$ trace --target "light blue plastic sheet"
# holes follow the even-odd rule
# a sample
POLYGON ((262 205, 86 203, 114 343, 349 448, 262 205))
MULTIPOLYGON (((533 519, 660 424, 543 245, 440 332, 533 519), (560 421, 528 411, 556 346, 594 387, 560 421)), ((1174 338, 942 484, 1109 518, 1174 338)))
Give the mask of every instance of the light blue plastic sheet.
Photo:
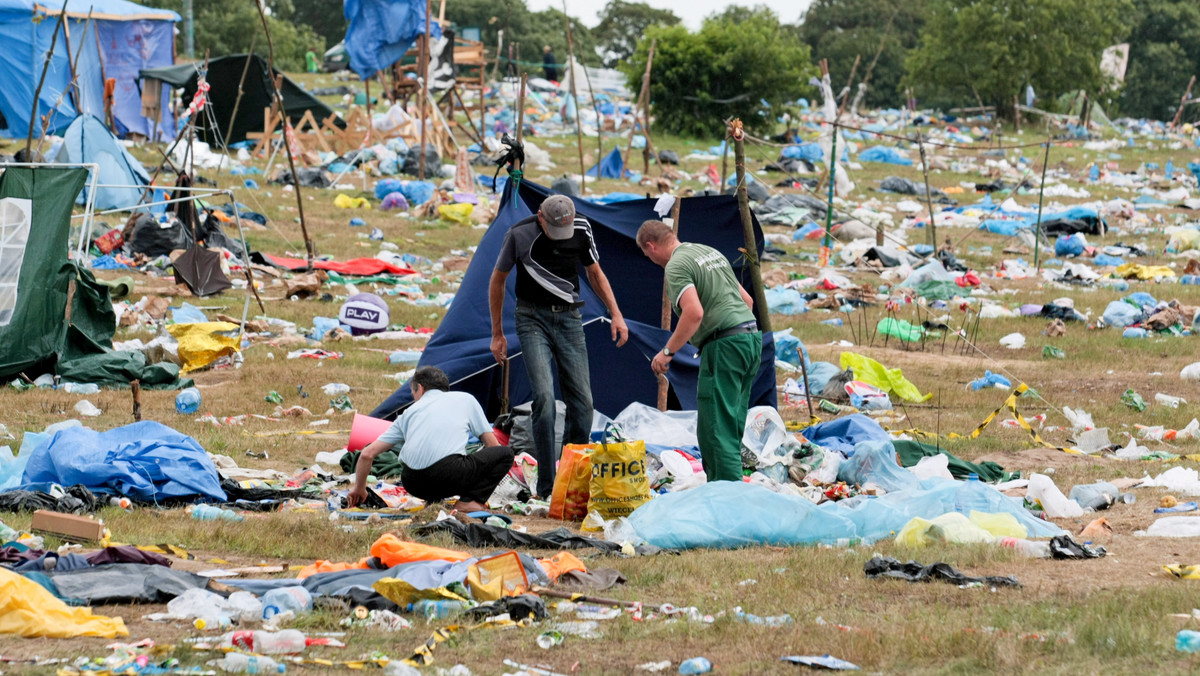
POLYGON ((765 296, 770 313, 788 315, 801 314, 807 312, 806 302, 802 294, 798 290, 781 287, 766 289, 765 296))
POLYGON ((851 456, 855 453, 857 444, 868 441, 891 442, 890 435, 876 422, 864 414, 854 414, 814 425, 805 429, 803 433, 805 438, 818 445, 851 456))
POLYGON ((884 146, 876 146, 866 149, 859 153, 857 159, 861 162, 876 162, 907 166, 913 165, 912 159, 903 158, 895 148, 884 146))
POLYGON ((894 446, 891 441, 871 440, 857 444, 853 455, 840 465, 837 479, 853 486, 861 486, 869 482, 873 483, 889 492, 917 488, 921 482, 916 476, 899 465, 894 446))
POLYGON ((96 493, 123 495, 139 501, 154 502, 175 498, 223 501, 227 499, 215 467, 200 444, 190 437, 157 422, 144 421, 102 432, 83 427, 74 427, 57 431, 46 445, 36 448, 31 454, 22 479, 22 484, 55 483, 68 486, 80 483, 96 493))
POLYGON ((1142 313, 1137 308, 1130 304, 1120 300, 1110 302, 1104 311, 1102 316, 1106 325, 1121 328, 1127 327, 1139 321, 1142 313))
POLYGON ((917 488, 893 492, 877 498, 863 496, 816 506, 805 498, 778 494, 758 485, 736 482, 714 482, 686 491, 659 496, 635 510, 628 519, 639 536, 651 544, 664 549, 718 548, 725 549, 761 545, 792 545, 837 544, 839 540, 859 540, 869 543, 892 536, 914 517, 930 519, 952 511, 969 515, 970 511, 1011 513, 1035 538, 1058 536, 1064 532, 1053 524, 1036 518, 1016 500, 981 482, 962 482, 934 478, 923 481, 917 488))

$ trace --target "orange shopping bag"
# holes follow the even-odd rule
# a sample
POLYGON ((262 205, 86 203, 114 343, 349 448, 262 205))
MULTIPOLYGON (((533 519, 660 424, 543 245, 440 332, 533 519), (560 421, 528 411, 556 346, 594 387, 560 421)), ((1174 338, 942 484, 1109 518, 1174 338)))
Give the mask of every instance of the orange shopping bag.
POLYGON ((590 444, 565 444, 563 448, 562 455, 558 465, 549 512, 549 517, 562 520, 582 521, 586 517, 590 493, 591 467, 590 457, 596 445, 590 444))

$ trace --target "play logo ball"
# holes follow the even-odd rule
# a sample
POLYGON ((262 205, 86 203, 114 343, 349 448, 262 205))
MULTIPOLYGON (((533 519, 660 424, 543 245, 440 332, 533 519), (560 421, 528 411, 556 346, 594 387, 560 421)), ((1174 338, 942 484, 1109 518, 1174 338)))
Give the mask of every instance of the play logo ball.
POLYGON ((341 306, 338 319, 341 324, 351 327, 353 335, 361 335, 374 333, 386 330, 390 322, 388 305, 377 295, 369 293, 360 293, 352 296, 341 306))

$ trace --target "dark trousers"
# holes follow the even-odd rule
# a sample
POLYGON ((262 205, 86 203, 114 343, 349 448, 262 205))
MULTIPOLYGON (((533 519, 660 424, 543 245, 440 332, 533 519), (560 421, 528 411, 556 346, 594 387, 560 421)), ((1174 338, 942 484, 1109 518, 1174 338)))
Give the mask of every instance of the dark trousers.
POLYGON ((415 470, 405 467, 402 472, 401 479, 403 486, 410 494, 427 502, 434 502, 458 495, 462 500, 486 503, 500 481, 512 467, 514 452, 507 446, 491 446, 470 454, 449 456, 424 469, 415 470))

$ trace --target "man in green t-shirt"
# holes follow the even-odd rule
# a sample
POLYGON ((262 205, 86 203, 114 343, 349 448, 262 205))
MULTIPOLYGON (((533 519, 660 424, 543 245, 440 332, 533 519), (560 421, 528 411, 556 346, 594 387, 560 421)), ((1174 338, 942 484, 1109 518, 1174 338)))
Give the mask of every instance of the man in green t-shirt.
POLYGON ((676 328, 663 348, 652 361, 652 370, 658 374, 665 374, 675 353, 690 341, 701 351, 697 403, 697 434, 703 465, 709 480, 742 480, 740 448, 753 384, 759 369, 763 339, 752 310, 753 300, 736 279, 730 263, 719 250, 697 243, 680 243, 670 225, 654 220, 643 223, 637 234, 637 245, 653 262, 664 267, 667 294, 679 319, 676 328))

